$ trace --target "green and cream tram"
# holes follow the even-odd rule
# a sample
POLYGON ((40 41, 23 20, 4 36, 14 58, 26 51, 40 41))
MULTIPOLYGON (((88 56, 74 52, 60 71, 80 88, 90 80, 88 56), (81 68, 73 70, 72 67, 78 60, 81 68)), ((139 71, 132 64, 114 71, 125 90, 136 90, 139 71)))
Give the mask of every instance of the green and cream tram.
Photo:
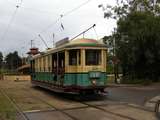
POLYGON ((41 53, 34 56, 33 57, 31 61, 31 73, 32 83, 37 86, 38 86, 58 92, 78 93, 91 92, 96 92, 100 91, 103 92, 105 87, 106 87, 107 82, 106 67, 106 62, 107 50, 106 45, 97 41, 93 39, 89 39, 83 38, 82 39, 78 39, 71 41, 64 42, 64 40, 63 40, 57 44, 55 48, 47 50, 46 52, 41 53))

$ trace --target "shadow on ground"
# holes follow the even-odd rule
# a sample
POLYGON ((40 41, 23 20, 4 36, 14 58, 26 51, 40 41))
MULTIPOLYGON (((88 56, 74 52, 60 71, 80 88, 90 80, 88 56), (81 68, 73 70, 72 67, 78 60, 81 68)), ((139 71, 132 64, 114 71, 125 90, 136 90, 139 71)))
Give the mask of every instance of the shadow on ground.
POLYGON ((31 88, 45 93, 46 94, 50 96, 53 96, 57 98, 57 99, 66 100, 73 100, 71 101, 75 100, 73 101, 84 102, 99 101, 105 100, 107 96, 108 95, 99 94, 93 93, 95 94, 91 93, 93 94, 75 94, 63 93, 59 93, 48 90, 47 89, 36 86, 35 86, 31 88))

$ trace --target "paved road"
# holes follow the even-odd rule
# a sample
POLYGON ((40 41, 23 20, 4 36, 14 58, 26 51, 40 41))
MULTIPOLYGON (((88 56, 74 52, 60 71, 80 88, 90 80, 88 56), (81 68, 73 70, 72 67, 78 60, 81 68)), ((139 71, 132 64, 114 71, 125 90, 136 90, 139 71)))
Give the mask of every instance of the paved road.
POLYGON ((143 106, 145 105, 145 103, 154 97, 158 95, 160 95, 160 85, 154 85, 150 86, 146 86, 132 87, 110 87, 105 90, 109 92, 109 94, 107 98, 110 100, 118 101, 120 102, 124 102, 136 104, 143 106))

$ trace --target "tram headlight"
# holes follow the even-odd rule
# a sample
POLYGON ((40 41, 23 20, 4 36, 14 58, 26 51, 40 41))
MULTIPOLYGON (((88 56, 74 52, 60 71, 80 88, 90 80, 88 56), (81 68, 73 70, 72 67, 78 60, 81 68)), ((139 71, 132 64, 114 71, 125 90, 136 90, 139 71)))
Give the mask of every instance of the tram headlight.
POLYGON ((92 80, 92 84, 95 85, 96 85, 96 80, 94 80, 96 79, 92 80))

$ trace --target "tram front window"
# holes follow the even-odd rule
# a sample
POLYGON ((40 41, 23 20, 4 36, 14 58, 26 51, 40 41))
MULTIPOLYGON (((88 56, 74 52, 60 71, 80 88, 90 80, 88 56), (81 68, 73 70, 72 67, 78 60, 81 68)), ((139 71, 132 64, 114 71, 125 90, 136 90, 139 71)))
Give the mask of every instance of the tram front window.
POLYGON ((84 61, 86 61, 86 65, 100 65, 101 63, 101 50, 86 50, 85 52, 85 56, 86 60, 84 61))

